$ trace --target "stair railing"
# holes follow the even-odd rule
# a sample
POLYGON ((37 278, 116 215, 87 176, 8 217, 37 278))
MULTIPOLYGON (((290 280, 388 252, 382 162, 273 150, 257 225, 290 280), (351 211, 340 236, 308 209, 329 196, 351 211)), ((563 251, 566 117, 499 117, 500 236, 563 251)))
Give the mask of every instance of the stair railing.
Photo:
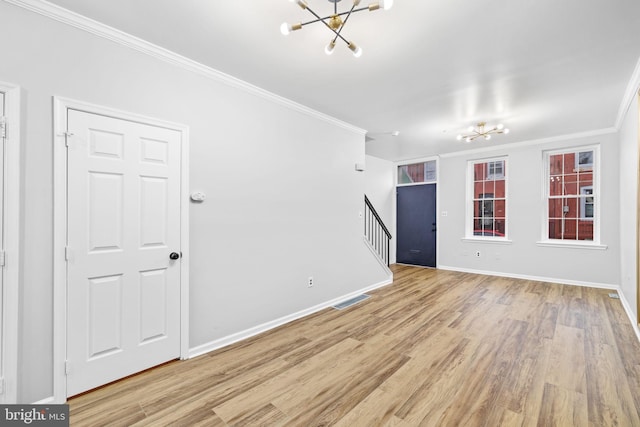
POLYGON ((366 195, 365 196, 364 231, 365 237, 381 260, 389 267, 390 252, 389 251, 390 246, 391 234, 366 195))

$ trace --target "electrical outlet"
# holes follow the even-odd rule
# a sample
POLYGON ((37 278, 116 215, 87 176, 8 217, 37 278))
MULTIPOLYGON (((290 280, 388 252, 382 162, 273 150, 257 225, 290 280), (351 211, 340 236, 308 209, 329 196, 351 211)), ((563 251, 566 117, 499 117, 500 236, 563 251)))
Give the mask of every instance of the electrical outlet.
POLYGON ((308 278, 308 287, 313 287, 314 281, 313 277, 311 276, 309 277, 308 278))
POLYGON ((476 251, 475 253, 475 257, 481 257, 481 253, 480 251, 476 251))

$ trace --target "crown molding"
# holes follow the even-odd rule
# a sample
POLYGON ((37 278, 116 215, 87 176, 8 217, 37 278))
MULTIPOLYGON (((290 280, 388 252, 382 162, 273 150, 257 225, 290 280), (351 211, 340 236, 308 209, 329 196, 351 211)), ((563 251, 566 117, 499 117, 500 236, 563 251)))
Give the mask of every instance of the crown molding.
POLYGON ((622 123, 631 105, 631 104, 638 94, 638 91, 640 87, 640 58, 639 58, 634 71, 625 91, 624 97, 619 108, 619 109, 615 124, 615 128, 619 131, 622 125, 622 123))
POLYGON ((446 158, 463 156, 489 152, 496 151, 516 149, 530 146, 534 146, 577 139, 613 134, 618 132, 617 128, 612 127, 582 132, 562 135, 546 138, 525 141, 480 148, 441 154, 440 155, 441 158, 446 158))
POLYGON ((6 2, 105 39, 163 61, 170 64, 195 73, 224 84, 230 86, 304 114, 314 117, 347 130, 364 136, 366 131, 348 123, 263 89, 244 81, 139 38, 44 0, 3 0, 6 2))

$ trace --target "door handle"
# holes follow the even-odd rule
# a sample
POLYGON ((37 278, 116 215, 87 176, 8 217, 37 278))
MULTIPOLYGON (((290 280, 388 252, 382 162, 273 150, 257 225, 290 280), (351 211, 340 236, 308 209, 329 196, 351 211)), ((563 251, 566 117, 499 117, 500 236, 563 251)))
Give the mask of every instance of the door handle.
POLYGON ((430 231, 435 232, 437 230, 435 221, 433 224, 432 222, 432 230, 430 231))
POLYGON ((172 252, 169 256, 170 259, 172 260, 176 260, 180 258, 180 254, 176 252, 172 252))

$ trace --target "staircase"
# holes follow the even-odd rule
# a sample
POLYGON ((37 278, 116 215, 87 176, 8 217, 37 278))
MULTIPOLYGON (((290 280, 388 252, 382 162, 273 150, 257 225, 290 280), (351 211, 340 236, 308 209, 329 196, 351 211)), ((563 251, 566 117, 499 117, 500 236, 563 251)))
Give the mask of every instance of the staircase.
POLYGON ((389 249, 392 236, 366 195, 365 194, 364 229, 364 235, 365 239, 369 244, 371 249, 378 257, 381 262, 388 267, 390 255, 389 249))

